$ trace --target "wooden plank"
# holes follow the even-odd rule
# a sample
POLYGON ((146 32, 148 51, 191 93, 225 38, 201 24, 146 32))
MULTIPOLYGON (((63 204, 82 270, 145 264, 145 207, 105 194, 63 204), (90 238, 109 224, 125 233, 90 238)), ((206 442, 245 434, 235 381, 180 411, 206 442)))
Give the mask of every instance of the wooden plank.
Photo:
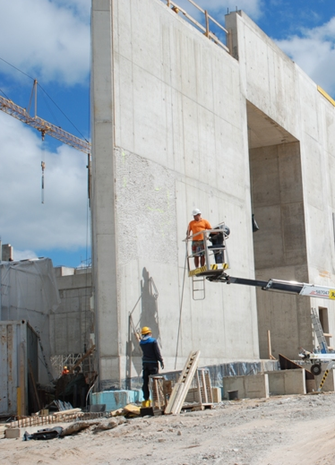
POLYGON ((200 354, 200 350, 196 352, 190 352, 189 356, 182 372, 177 383, 175 385, 168 403, 165 409, 165 414, 179 414, 184 402, 192 381, 196 372, 198 366, 200 354))
POLYGON ((306 377, 307 380, 313 379, 314 381, 314 376, 310 371, 298 364, 281 354, 279 354, 279 361, 281 370, 292 369, 300 369, 304 368, 305 369, 306 377))

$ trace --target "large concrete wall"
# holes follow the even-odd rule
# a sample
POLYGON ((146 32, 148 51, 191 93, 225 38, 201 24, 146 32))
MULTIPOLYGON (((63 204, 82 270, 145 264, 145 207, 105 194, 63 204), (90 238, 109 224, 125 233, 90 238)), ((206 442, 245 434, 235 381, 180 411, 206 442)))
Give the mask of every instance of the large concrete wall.
MULTIPOLYGON (((206 282, 206 299, 196 301, 192 299, 191 280, 184 277, 185 245, 182 241, 194 206, 201 208, 203 215, 214 225, 224 220, 230 227, 229 251, 233 274, 254 278, 254 262, 252 242, 250 185, 246 101, 241 89, 239 64, 235 59, 188 24, 159 0, 99 0, 92 3, 92 99, 93 183, 92 187, 93 257, 99 372, 102 387, 118 383, 125 377, 128 334, 128 316, 131 311, 134 325, 152 325, 154 335, 159 338, 167 369, 182 368, 190 349, 201 349, 201 365, 234 360, 258 359, 258 343, 255 289, 246 287, 237 288, 206 282)), ((140 374, 140 358, 135 346, 130 375, 140 374)))
MULTIPOLYGON (((268 134, 277 126, 278 138, 253 138, 250 154, 253 190, 253 208, 257 214, 261 228, 254 237, 256 276, 262 279, 277 278, 309 282, 334 287, 334 229, 335 191, 331 180, 334 176, 335 118, 334 106, 318 91, 317 85, 266 36, 244 13, 226 16, 226 27, 233 31, 234 56, 239 59, 241 79, 243 83, 243 92, 249 104, 264 114, 264 121, 269 121, 268 134)), ((312 349, 310 306, 328 308, 330 334, 335 331, 335 305, 333 301, 269 294, 257 291, 261 356, 267 356, 266 331, 271 328, 275 356, 281 351, 291 358, 296 357, 300 345, 312 349)), ((254 126, 253 117, 258 116, 250 110, 249 126, 254 126)))
POLYGON ((94 0, 92 11, 92 139, 93 145, 92 198, 93 264, 96 320, 97 352, 101 388, 120 384, 126 376, 137 376, 141 371, 140 355, 128 324, 130 313, 135 326, 149 325, 160 342, 167 369, 181 368, 191 348, 201 350, 201 365, 251 359, 267 356, 267 330, 271 330, 273 351, 295 359, 300 345, 313 348, 309 305, 327 307, 330 333, 335 329, 335 302, 257 292, 258 322, 255 288, 206 283, 205 300, 192 300, 191 279, 184 279, 185 249, 183 239, 192 208, 196 205, 213 225, 225 220, 232 231, 228 243, 232 276, 287 279, 330 285, 334 280, 334 230, 335 192, 331 180, 334 170, 334 108, 317 89, 316 85, 241 11, 226 15, 226 28, 231 30, 233 57, 213 43, 159 0, 94 0), (261 228, 252 238, 251 212, 254 211, 261 228))

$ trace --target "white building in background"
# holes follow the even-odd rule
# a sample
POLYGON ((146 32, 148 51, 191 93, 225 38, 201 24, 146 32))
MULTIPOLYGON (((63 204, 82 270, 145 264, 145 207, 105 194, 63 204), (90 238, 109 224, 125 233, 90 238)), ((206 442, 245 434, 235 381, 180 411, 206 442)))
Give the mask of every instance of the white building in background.
POLYGON ((296 358, 299 347, 312 348, 310 306, 319 307, 326 328, 331 333, 335 327, 334 302, 257 291, 251 287, 206 283, 204 300, 193 300, 192 279, 185 277, 185 232, 194 207, 200 208, 204 217, 214 225, 224 221, 230 228, 229 251, 231 275, 247 278, 296 280, 329 286, 334 282, 334 228, 335 192, 331 180, 335 173, 335 127, 334 102, 241 11, 226 15, 229 51, 215 43, 160 0, 101 0, 92 2, 92 193, 93 285, 95 296, 97 359, 101 388, 121 385, 126 377, 140 375, 141 361, 134 339, 134 330, 142 325, 151 326, 161 345, 166 369, 181 368, 191 349, 201 350, 201 366, 235 361, 252 361, 268 357, 267 333, 270 329, 273 354, 296 358), (261 229, 253 235, 251 223, 253 212, 261 229))

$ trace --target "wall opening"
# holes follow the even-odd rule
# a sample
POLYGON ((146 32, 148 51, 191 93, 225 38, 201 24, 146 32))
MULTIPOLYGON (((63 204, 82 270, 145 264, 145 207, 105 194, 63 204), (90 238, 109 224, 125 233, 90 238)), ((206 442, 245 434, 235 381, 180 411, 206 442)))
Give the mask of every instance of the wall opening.
MULTIPOLYGON (((257 279, 267 280, 272 278, 308 282, 306 242, 302 179, 299 141, 281 126, 249 102, 247 106, 250 172, 251 208, 259 227, 258 231, 253 233, 255 273, 257 279)), ((257 301, 260 354, 262 358, 267 358, 267 331, 271 330, 271 337, 274 351, 283 352, 287 357, 295 358, 297 354, 297 347, 302 346, 311 338, 309 327, 300 325, 301 317, 309 312, 308 299, 304 302, 298 301, 296 296, 272 294, 257 289, 257 301)))
POLYGON ((324 307, 319 307, 318 310, 319 314, 319 318, 326 341, 327 342, 327 346, 330 347, 331 343, 330 339, 332 338, 332 334, 329 333, 329 323, 328 312, 328 308, 324 307))

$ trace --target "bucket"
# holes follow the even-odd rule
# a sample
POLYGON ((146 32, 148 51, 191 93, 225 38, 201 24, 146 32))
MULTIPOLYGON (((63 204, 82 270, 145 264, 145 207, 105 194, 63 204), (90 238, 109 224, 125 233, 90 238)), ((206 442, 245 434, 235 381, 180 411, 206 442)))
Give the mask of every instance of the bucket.
POLYGON ((238 390, 231 390, 227 391, 228 393, 228 399, 230 400, 234 400, 238 399, 238 390))

